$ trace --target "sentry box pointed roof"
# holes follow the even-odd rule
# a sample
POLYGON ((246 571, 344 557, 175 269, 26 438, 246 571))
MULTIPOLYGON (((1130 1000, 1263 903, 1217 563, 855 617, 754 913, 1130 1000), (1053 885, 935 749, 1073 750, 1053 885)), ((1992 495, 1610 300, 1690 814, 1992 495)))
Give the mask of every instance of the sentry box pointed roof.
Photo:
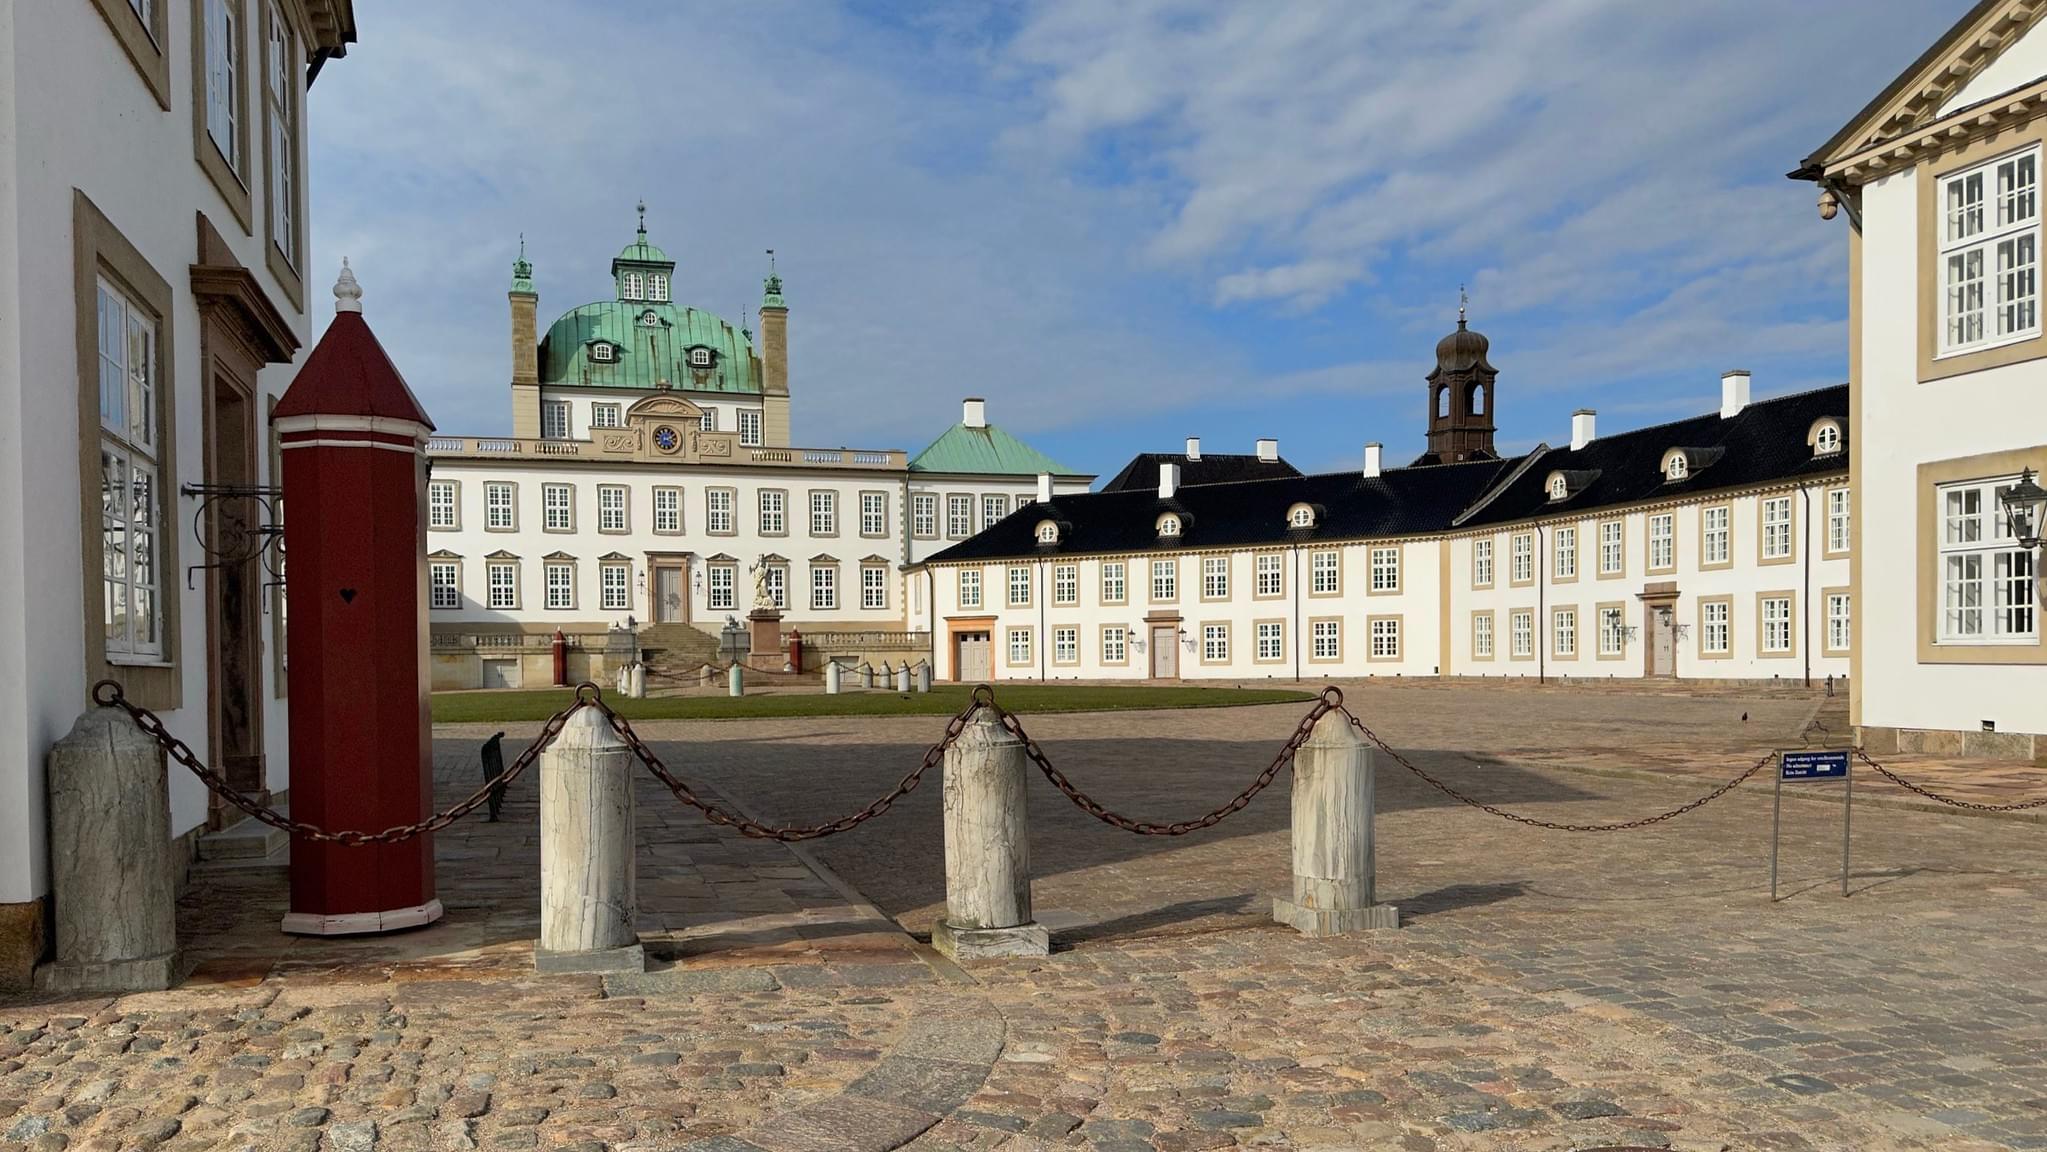
POLYGON ((347 416, 409 421, 431 430, 435 427, 362 317, 360 301, 362 292, 345 260, 335 288, 336 315, 272 413, 273 420, 297 416, 347 416))

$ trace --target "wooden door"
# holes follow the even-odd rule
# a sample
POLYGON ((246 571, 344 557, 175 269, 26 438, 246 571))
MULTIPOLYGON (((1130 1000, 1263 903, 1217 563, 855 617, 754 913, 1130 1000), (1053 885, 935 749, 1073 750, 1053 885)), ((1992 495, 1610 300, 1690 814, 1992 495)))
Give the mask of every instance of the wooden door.
POLYGON ((1151 676, 1157 679, 1178 679, 1178 655, 1177 628, 1170 625, 1159 625, 1151 627, 1151 676))
MULTIPOLYGON (((212 546, 207 573, 212 756, 236 789, 258 793, 266 787, 263 740, 262 633, 263 578, 260 560, 264 503, 246 495, 221 495, 202 505, 205 536, 212 546)), ((246 492, 256 481, 253 408, 248 390, 225 374, 212 381, 207 415, 204 478, 208 485, 246 492)))
POLYGON ((680 623, 686 620, 686 600, 683 594, 682 569, 678 566, 664 565, 655 567, 653 618, 656 623, 680 623))
POLYGON ((1667 606, 1652 608, 1647 615, 1651 632, 1651 675, 1659 677, 1673 676, 1675 672, 1675 640, 1671 609, 1667 606))
POLYGON ((985 632, 957 634, 955 653, 956 680, 961 682, 984 683, 993 679, 992 649, 990 634, 985 632))

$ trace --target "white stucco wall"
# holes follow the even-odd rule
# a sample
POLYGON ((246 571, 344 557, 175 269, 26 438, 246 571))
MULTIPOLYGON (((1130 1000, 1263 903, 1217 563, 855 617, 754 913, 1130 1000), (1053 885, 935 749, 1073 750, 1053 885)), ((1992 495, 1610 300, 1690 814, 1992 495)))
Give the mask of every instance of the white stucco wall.
POLYGON ((1938 114, 1944 116, 1954 111, 2037 81, 2047 74, 2047 39, 2036 28, 2008 48, 1946 101, 1938 114))

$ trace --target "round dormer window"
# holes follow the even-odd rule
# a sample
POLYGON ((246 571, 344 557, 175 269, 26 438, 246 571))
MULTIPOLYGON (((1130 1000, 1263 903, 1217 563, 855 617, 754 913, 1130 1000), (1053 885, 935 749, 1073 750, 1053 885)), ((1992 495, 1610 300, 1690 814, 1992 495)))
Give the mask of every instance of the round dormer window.
POLYGON ((1550 477, 1547 483, 1548 498, 1554 501, 1565 499, 1568 495, 1568 483, 1564 475, 1558 474, 1550 477))
POLYGON ((651 309, 647 309, 640 314, 639 319, 640 325, 646 327, 656 327, 660 322, 657 313, 651 309))
POLYGON ((1058 526, 1055 522, 1048 520, 1039 523, 1036 528, 1036 539, 1039 544, 1057 544, 1059 539, 1059 531, 1058 526))
POLYGON ((1688 459, 1683 453, 1675 452, 1670 455, 1666 461, 1664 469, 1666 480, 1673 481, 1682 480, 1688 477, 1688 459))
POLYGON ((1302 503, 1291 508, 1288 515, 1288 523, 1290 528, 1309 528, 1314 526, 1314 511, 1312 507, 1302 503))
POLYGON ((1158 535, 1162 537, 1177 537, 1181 535, 1181 521, 1179 517, 1170 514, 1160 518, 1157 525, 1158 535))
POLYGON ((1816 455, 1830 455, 1839 451, 1842 443, 1840 428, 1836 425, 1829 423, 1820 425, 1816 433, 1814 442, 1816 455))

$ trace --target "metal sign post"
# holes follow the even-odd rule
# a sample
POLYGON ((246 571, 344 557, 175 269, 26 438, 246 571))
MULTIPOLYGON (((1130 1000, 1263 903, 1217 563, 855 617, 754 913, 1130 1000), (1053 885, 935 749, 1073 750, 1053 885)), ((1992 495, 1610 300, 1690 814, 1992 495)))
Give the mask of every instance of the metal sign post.
POLYGON ((1779 752, 1779 769, 1774 790, 1770 879, 1770 900, 1778 901, 1779 853, 1782 790, 1784 782, 1842 780, 1845 786, 1841 876, 1841 893, 1844 898, 1849 895, 1853 790, 1851 754, 1846 750, 1801 750, 1779 752))

